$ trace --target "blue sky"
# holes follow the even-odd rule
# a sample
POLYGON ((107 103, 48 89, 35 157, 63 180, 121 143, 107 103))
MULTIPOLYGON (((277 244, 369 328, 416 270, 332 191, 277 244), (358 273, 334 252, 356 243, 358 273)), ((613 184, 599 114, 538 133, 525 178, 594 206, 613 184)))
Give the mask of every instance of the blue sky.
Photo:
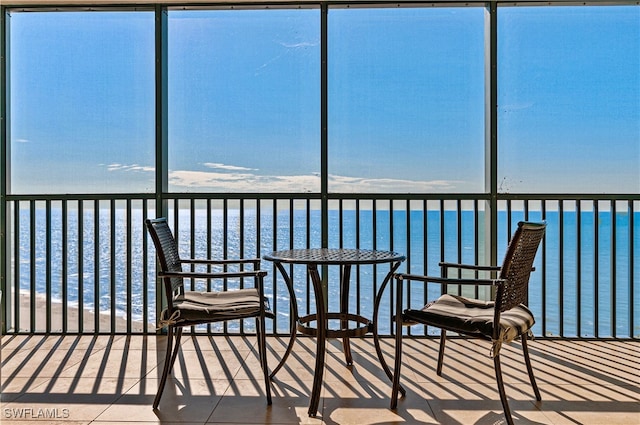
POLYGON ((499 174, 518 191, 518 181, 508 181, 512 174, 526 181, 540 180, 534 186, 542 188, 561 184, 570 193, 585 186, 596 192, 640 192, 640 37, 640 16, 638 7, 609 7, 602 10, 598 7, 568 7, 559 9, 559 13, 548 13, 546 8, 509 8, 499 23, 499 30, 512 36, 502 38, 499 50, 499 76, 501 84, 499 95, 499 138, 504 141, 498 154, 512 160, 502 162, 499 174), (531 162, 533 166, 522 169, 522 163, 531 162))
MULTIPOLYGON (((330 9, 329 14, 329 190, 336 192, 481 192, 484 188, 484 12, 483 8, 452 8, 330 9)), ((170 11, 169 16, 169 159, 171 191, 319 191, 320 151, 320 15, 318 9, 280 10, 170 11)), ((499 176, 503 192, 640 192, 640 7, 520 7, 499 10, 499 176)), ((38 193, 152 191, 154 187, 154 51, 153 12, 13 13, 11 20, 11 116, 12 188, 15 193, 38 193)))

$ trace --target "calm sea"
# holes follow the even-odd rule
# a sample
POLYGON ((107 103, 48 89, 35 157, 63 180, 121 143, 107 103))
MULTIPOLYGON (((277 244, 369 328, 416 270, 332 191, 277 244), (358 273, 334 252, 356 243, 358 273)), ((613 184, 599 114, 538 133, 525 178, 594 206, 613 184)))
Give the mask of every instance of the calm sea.
MULTIPOLYGON (((546 211, 545 218, 548 228, 544 244, 536 259, 536 269, 530 281, 529 306, 537 317, 535 334, 559 335, 561 328, 565 336, 607 336, 615 332, 617 336, 640 335, 640 213, 635 214, 631 233, 629 215, 616 213, 613 227, 611 212, 582 212, 578 222, 577 212, 546 211), (631 309, 635 309, 634 323, 630 323, 631 309)), ((147 276, 144 280, 143 218, 138 210, 128 219, 124 210, 116 211, 113 226, 109 211, 100 214, 97 227, 91 211, 83 219, 83 234, 79 236, 77 213, 68 214, 66 226, 66 251, 63 247, 61 210, 52 209, 50 232, 47 236, 45 209, 37 209, 35 217, 35 237, 31 238, 31 219, 26 211, 21 211, 17 273, 22 291, 51 292, 53 300, 61 300, 66 293, 67 303, 92 310, 110 311, 112 296, 119 314, 131 314, 136 321, 142 319, 146 292, 148 320, 155 322, 155 260, 151 254, 147 259, 147 276), (130 239, 126 230, 127 220, 131 220, 130 239)), ((476 233, 483 240, 484 228, 475 229, 474 212, 464 211, 459 215, 454 211, 405 212, 369 211, 331 211, 329 219, 329 247, 337 247, 394 250, 409 257, 399 270, 440 276, 439 261, 474 263, 484 255, 484 245, 475 245, 476 233)), ((218 246, 227 245, 227 257, 250 256, 261 256, 272 250, 321 246, 320 212, 283 212, 274 219, 271 212, 262 212, 259 219, 247 211, 242 218, 244 231, 241 236, 238 211, 229 211, 226 218, 214 212, 211 216, 211 241, 208 240, 206 211, 196 210, 195 227, 192 232, 188 210, 180 213, 179 244, 183 256, 206 257, 209 242, 215 257, 223 258, 218 246), (227 238, 223 239, 223 229, 227 229, 227 238)), ((352 272, 351 309, 370 318, 374 295, 388 270, 386 266, 363 266, 352 272)), ((268 270, 267 292, 279 314, 275 324, 280 333, 289 329, 289 295, 279 273, 264 261, 261 267, 268 270)), ((309 282, 302 268, 294 267, 295 291, 301 313, 314 309, 314 297, 308 294, 309 282)), ((416 307, 439 295, 440 288, 434 285, 426 293, 416 285, 411 288, 410 303, 416 307)), ((380 314, 380 332, 389 334, 391 293, 387 288, 380 314)), ((503 256, 509 234, 506 213, 499 216, 499 256, 503 256)), ((337 270, 329 268, 329 305, 337 309, 337 270)), ((541 220, 540 214, 530 213, 529 220, 541 220)), ((515 215, 512 225, 524 217, 515 215)), ((477 222, 482 223, 482 211, 477 222)))

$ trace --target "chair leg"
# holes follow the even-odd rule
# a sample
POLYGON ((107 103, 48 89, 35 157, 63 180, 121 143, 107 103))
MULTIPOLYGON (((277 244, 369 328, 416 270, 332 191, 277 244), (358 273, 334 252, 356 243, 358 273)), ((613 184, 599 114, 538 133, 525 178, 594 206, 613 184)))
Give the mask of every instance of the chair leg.
POLYGON ((174 347, 173 353, 171 357, 171 363, 167 374, 171 374, 175 363, 180 346, 181 338, 183 329, 182 327, 178 327, 175 332, 175 349, 174 347))
POLYGON ((157 409, 161 398, 168 375, 171 368, 173 355, 172 356, 173 332, 173 327, 169 325, 167 336, 167 346, 164 365, 163 372, 158 388, 153 404, 153 410, 157 409))
POLYGON ((542 399, 534 376, 529 354, 528 349, 527 336, 526 334, 521 336, 521 340, 524 357, 528 372, 531 384, 533 388, 535 396, 537 401, 541 401, 542 399))
POLYGON ((265 384, 265 388, 267 399, 267 404, 270 405, 272 404, 271 388, 270 383, 269 373, 267 361, 266 345, 266 341, 265 318, 263 314, 258 318, 256 318, 256 326, 258 341, 258 348, 261 366, 263 371, 264 378, 265 384))
POLYGON ((443 364, 445 346, 446 340, 446 330, 442 329, 441 330, 440 342, 437 369, 437 375, 441 377, 443 364))
POLYGON ((499 354, 494 357, 494 365, 496 378, 499 392, 503 408, 506 421, 508 425, 513 425, 513 421, 505 390, 502 375, 501 369, 500 358, 499 354))

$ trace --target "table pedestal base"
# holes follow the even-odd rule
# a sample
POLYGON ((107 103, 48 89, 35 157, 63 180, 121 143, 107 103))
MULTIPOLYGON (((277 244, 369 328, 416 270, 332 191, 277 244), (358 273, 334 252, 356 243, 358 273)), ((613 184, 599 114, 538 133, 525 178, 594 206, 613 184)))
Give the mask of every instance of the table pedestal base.
MULTIPOLYGON (((334 313, 328 312, 326 315, 327 320, 340 320, 344 322, 351 321, 362 324, 362 326, 351 328, 331 329, 327 328, 324 335, 328 338, 342 338, 361 337, 373 331, 373 325, 372 321, 362 316, 348 313, 334 313)), ((308 325, 311 322, 317 321, 317 314, 312 314, 298 318, 297 331, 305 335, 317 337, 318 328, 308 325)))

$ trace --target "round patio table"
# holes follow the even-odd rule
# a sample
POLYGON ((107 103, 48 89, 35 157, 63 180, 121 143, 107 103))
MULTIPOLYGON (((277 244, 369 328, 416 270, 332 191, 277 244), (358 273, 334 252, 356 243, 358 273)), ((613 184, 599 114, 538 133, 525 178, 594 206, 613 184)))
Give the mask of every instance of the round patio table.
POLYGON ((292 311, 291 335, 287 349, 281 360, 270 376, 273 378, 285 362, 293 347, 297 332, 317 337, 316 364, 308 414, 313 417, 317 414, 320 397, 324 368, 326 345, 326 338, 342 338, 346 363, 350 366, 353 362, 349 341, 350 337, 361 337, 372 331, 374 338, 374 342, 379 360, 388 377, 392 380, 392 375, 383 358, 379 343, 376 320, 382 294, 392 275, 406 258, 403 254, 389 251, 361 249, 312 248, 275 251, 263 256, 263 259, 274 263, 284 278, 290 295, 292 311), (351 265, 360 265, 383 264, 390 264, 390 269, 383 281, 375 297, 373 316, 371 320, 360 315, 349 313, 348 302, 351 265), (316 305, 316 313, 299 317, 293 282, 283 264, 299 264, 306 265, 307 271, 312 281, 316 305), (325 296, 318 266, 333 266, 341 266, 340 283, 340 312, 326 312, 325 296), (336 329, 329 329, 328 320, 340 320, 340 326, 336 329), (349 324, 356 323, 355 327, 349 324))

